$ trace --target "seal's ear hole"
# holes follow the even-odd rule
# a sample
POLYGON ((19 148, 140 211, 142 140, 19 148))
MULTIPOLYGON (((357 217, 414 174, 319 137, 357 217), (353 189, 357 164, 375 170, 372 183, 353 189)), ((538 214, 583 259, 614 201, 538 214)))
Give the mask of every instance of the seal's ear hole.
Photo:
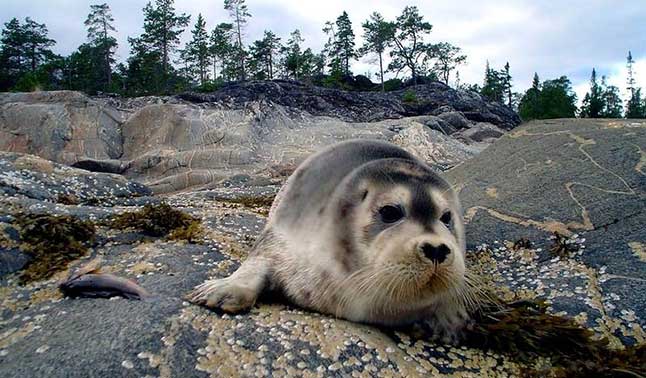
POLYGON ((448 227, 450 227, 451 224, 452 216, 450 211, 446 211, 440 218, 440 221, 448 227))
POLYGON ((398 221, 404 217, 404 213, 401 207, 392 205, 387 205, 379 209, 379 213, 381 220, 385 223, 394 223, 398 221))
POLYGON ((368 190, 365 190, 362 195, 361 201, 363 201, 367 198, 368 192, 368 190))

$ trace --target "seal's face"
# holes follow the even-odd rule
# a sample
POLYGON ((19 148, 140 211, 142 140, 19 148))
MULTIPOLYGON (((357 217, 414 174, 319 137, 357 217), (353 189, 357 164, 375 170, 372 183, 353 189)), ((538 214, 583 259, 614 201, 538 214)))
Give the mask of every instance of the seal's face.
POLYGON ((391 166, 386 174, 361 181, 357 188, 362 203, 354 208, 352 229, 361 231, 354 233, 354 242, 361 256, 361 267, 370 267, 372 280, 370 297, 375 306, 387 308, 398 319, 403 319, 402 314, 433 306, 442 296, 455 295, 464 284, 465 267, 464 254, 465 246, 461 210, 457 197, 446 182, 431 172, 424 170, 399 169, 394 171, 391 166))

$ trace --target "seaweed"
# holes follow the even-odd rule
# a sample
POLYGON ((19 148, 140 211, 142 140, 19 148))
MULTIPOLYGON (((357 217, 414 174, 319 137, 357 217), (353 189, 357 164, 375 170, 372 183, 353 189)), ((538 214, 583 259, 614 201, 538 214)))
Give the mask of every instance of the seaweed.
POLYGON ((553 256, 568 257, 571 253, 579 251, 579 246, 575 243, 574 243, 565 236, 558 232, 554 232, 553 237, 554 241, 549 250, 553 256))
POLYGON ((261 195, 259 196, 243 196, 232 198, 221 198, 220 200, 224 202, 233 203, 239 204, 245 207, 255 210, 263 215, 267 216, 270 210, 266 209, 271 207, 275 198, 275 195, 261 195))
POLYGON ((527 238, 523 237, 519 239, 518 239, 513 245, 512 249, 516 251, 522 249, 528 249, 532 247, 532 242, 527 238))
POLYGON ((529 301, 525 300, 505 304, 502 309, 497 305, 492 305, 477 312, 473 323, 468 328, 465 340, 467 346, 485 350, 492 350, 509 356, 527 366, 523 371, 523 377, 599 377, 603 378, 628 377, 646 377, 646 345, 626 347, 622 350, 611 350, 607 339, 596 339, 592 331, 582 327, 570 318, 552 315, 546 312, 547 305, 540 301, 529 301), (549 358, 550 365, 538 367, 533 366, 538 357, 549 358))
POLYGON ((170 240, 186 240, 192 243, 198 242, 203 233, 200 220, 179 210, 175 209, 166 203, 161 203, 156 205, 147 204, 141 210, 134 212, 128 212, 118 215, 110 222, 109 226, 116 229, 135 229, 139 230, 146 235, 156 237, 168 236, 170 240))
POLYGON ((43 214, 17 214, 15 224, 19 229, 21 243, 19 247, 32 257, 20 274, 19 281, 22 284, 50 278, 56 273, 67 268, 69 263, 87 254, 88 248, 95 240, 95 225, 91 222, 82 220, 73 216, 54 216, 43 214))

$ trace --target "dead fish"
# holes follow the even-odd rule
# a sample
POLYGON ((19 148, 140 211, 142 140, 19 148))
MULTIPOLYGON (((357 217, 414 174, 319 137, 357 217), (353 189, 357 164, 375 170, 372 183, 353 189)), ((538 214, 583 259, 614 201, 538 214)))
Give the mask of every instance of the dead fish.
POLYGON ((149 300, 153 298, 147 291, 132 280, 107 273, 101 273, 97 267, 93 266, 84 268, 75 274, 71 275, 67 280, 59 284, 59 288, 63 294, 70 297, 109 298, 119 296, 129 299, 144 300, 149 300))

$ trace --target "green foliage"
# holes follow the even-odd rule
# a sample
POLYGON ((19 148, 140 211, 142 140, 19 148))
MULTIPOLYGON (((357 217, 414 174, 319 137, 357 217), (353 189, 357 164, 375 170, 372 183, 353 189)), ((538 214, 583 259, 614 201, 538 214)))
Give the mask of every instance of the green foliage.
POLYGON ((417 79, 420 74, 424 74, 426 67, 426 55, 429 49, 428 45, 424 43, 424 37, 430 33, 432 29, 432 25, 424 21, 423 16, 419 14, 418 8, 414 6, 407 6, 397 18, 395 25, 396 29, 393 38, 394 48, 390 53, 392 60, 388 67, 389 71, 397 73, 407 69, 410 71, 413 83, 417 83, 417 79))
POLYGON ((98 72, 98 74, 87 72, 82 74, 86 76, 95 76, 95 80, 91 82, 94 88, 90 89, 83 87, 86 92, 94 92, 100 89, 104 91, 110 91, 112 83, 112 66, 115 62, 114 58, 114 54, 118 45, 116 39, 109 34, 117 31, 113 25, 114 19, 111 14, 109 6, 105 3, 98 5, 91 5, 91 11, 84 23, 88 29, 88 35, 89 44, 93 49, 86 49, 86 53, 91 52, 97 56, 90 59, 93 63, 89 70, 98 72))
POLYGON ((627 103, 625 116, 626 118, 639 119, 646 118, 646 99, 642 99, 641 94, 641 88, 635 88, 632 92, 631 96, 627 103))
POLYGON ((36 82, 37 71, 40 67, 58 58, 49 48, 55 44, 54 40, 48 38, 48 30, 44 24, 40 24, 27 17, 22 24, 15 17, 6 23, 0 38, 0 89, 5 91, 12 88, 20 81, 21 87, 28 87, 38 84, 44 84, 36 82), (21 78, 28 73, 31 77, 21 78))
POLYGON ((220 66, 220 79, 226 79, 225 73, 232 71, 226 68, 232 63, 231 59, 233 48, 231 41, 233 36, 233 24, 227 23, 220 23, 213 30, 210 37, 210 46, 209 50, 211 54, 213 67, 213 79, 218 80, 218 70, 217 68, 219 62, 220 66))
POLYGON ((446 42, 440 42, 440 43, 429 45, 427 53, 429 59, 434 59, 435 61, 434 65, 432 68, 432 72, 436 74, 445 84, 449 84, 450 73, 456 69, 460 65, 466 63, 466 55, 461 54, 461 49, 446 42))
POLYGON ((195 73, 198 76, 200 85, 204 85, 208 78, 208 72, 211 61, 211 57, 209 41, 209 36, 206 30, 206 23, 201 14, 199 14, 194 28, 192 32, 192 40, 188 42, 186 47, 182 52, 182 56, 188 64, 189 69, 189 73, 192 77, 195 73))
POLYGON ((489 62, 487 61, 485 72, 485 77, 483 86, 480 93, 486 98, 491 101, 494 101, 503 104, 505 99, 506 89, 508 85, 506 81, 506 76, 504 71, 499 71, 491 68, 489 62))
POLYGON ((334 48, 332 56, 338 58, 342 64, 344 74, 349 75, 351 74, 349 65, 351 60, 357 58, 357 53, 355 50, 355 41, 354 43, 355 36, 352 29, 352 24, 347 13, 345 11, 337 18, 336 23, 337 31, 334 44, 334 48))
POLYGON ((274 78, 274 72, 275 58, 277 54, 281 49, 280 40, 273 32, 265 30, 263 38, 260 40, 254 41, 250 48, 250 63, 249 61, 250 70, 254 78, 261 80, 274 78))
POLYGON ((402 101, 405 103, 410 104, 417 103, 418 99, 415 91, 409 89, 405 91, 402 97, 402 101))
POLYGON ((234 40, 232 55, 237 63, 236 72, 238 80, 246 80, 245 62, 246 55, 242 39, 244 28, 247 22, 247 19, 252 16, 249 12, 244 0, 224 0, 224 7, 228 12, 234 26, 233 30, 234 40))
POLYGON ((32 256, 31 260, 25 267, 20 276, 20 283, 27 283, 50 278, 56 273, 66 268, 69 263, 87 254, 89 245, 95 240, 95 227, 91 222, 83 221, 73 216, 53 216, 42 214, 19 214, 16 218, 16 224, 20 231, 21 249, 32 256))
POLYGON ((402 80, 397 78, 393 78, 395 79, 390 79, 384 82, 384 88, 385 92, 398 90, 402 88, 403 84, 402 80))
POLYGON ((574 117, 577 109, 576 106, 577 99, 572 89, 571 84, 568 78, 564 76, 554 80, 548 80, 541 84, 537 74, 535 74, 532 87, 526 91, 519 104, 519 113, 522 119, 526 121, 537 119, 570 118, 574 117))
POLYGON ((630 96, 626 104, 625 117, 635 119, 646 118, 646 99, 642 100, 641 95, 641 88, 636 87, 635 73, 633 66, 635 62, 630 51, 629 52, 627 58, 628 79, 627 80, 628 87, 627 88, 630 96))
POLYGON ((584 97, 582 106, 580 112, 581 117, 586 118, 601 118, 605 106, 604 103, 603 89, 597 81, 596 69, 593 69, 590 81, 590 90, 584 97))
POLYGON ((144 8, 144 30, 141 36, 137 38, 129 38, 131 46, 131 56, 129 60, 129 72, 127 85, 128 91, 131 95, 159 94, 171 92, 176 89, 182 80, 176 75, 170 61, 170 56, 177 48, 180 36, 189 22, 190 17, 184 14, 176 15, 174 7, 174 0, 156 0, 154 5, 149 2, 144 8))
POLYGON ((391 45, 394 36, 395 26, 393 23, 385 21, 379 12, 373 12, 370 17, 370 19, 365 21, 362 25, 364 32, 364 44, 358 51, 359 55, 363 56, 372 53, 376 53, 378 56, 380 73, 379 77, 381 82, 382 92, 386 92, 384 80, 383 54, 387 48, 391 45))

